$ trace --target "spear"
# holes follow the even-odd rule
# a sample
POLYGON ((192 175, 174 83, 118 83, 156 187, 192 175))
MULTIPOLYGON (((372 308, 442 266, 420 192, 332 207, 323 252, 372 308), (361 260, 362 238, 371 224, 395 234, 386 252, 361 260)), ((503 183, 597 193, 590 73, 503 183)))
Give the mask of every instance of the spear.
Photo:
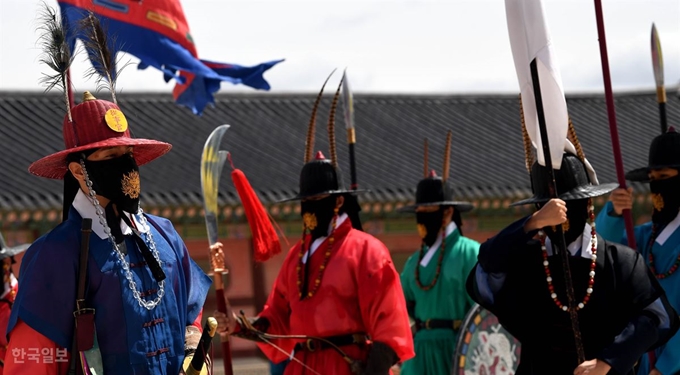
MULTIPOLYGON (((353 97, 345 69, 343 73, 342 84, 342 94, 345 120, 350 161, 350 175, 351 181, 350 190, 358 190, 358 185, 356 169, 355 147, 356 141, 356 135, 354 119, 354 106, 353 97)), ((354 229, 363 230, 359 215, 360 207, 358 201, 358 197, 350 195, 345 199, 351 200, 345 204, 356 207, 356 212, 351 214, 350 216, 354 229)))
MULTIPOLYGON (((608 59, 604 24, 601 0, 594 0, 596 13, 598 35, 603 76, 605 88, 606 105, 607 105, 610 134, 618 182, 621 188, 626 189, 626 184, 625 175, 619 141, 615 109, 612 90, 608 59)), ((626 209, 623 213, 628 244, 629 248, 636 249, 636 246, 632 216, 630 210, 626 209)))
POLYGON ((343 81, 342 94, 344 106, 344 114, 348 140, 350 161, 351 190, 356 190, 358 186, 356 171, 355 150, 356 136, 354 118, 354 106, 353 97, 345 70, 343 74, 343 81))
POLYGON ((661 127, 662 134, 666 133, 667 129, 666 100, 666 93, 664 85, 664 80, 663 59, 660 41, 655 25, 652 25, 651 40, 651 47, 652 61, 657 93, 657 101, 659 106, 661 127))

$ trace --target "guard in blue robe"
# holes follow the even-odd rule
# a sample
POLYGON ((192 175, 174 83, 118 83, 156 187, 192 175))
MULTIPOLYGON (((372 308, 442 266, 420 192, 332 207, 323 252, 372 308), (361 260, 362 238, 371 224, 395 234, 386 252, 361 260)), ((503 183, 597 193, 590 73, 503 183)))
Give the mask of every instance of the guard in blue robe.
MULTIPOLYGON (((172 146, 162 142, 131 137, 126 119, 117 105, 85 93, 83 102, 71 109, 64 122, 64 134, 66 149, 41 159, 30 166, 29 171, 38 176, 64 179, 64 222, 31 244, 22 261, 19 281, 22 287, 17 294, 8 327, 9 344, 5 375, 30 374, 48 374, 65 375, 70 367, 81 367, 102 374, 151 375, 176 375, 184 372, 186 357, 192 356, 200 337, 200 315, 211 281, 190 257, 186 247, 169 220, 143 213, 139 205, 141 189, 138 167, 166 153, 172 146), (94 310, 93 347, 73 353, 76 303, 79 277, 83 219, 92 219, 85 286, 84 306, 94 310), (38 349, 41 355, 36 359, 19 358, 17 353, 38 349), (56 352, 68 350, 68 358, 56 359, 56 352), (50 363, 44 358, 53 352, 50 363)), ((87 331, 78 323, 78 336, 87 331)))
MULTIPOLYGON (((637 251, 641 254, 641 258, 648 264, 659 283, 666 293, 671 305, 680 312, 680 272, 676 272, 680 263, 680 177, 678 173, 680 166, 680 134, 671 128, 668 132, 657 137, 652 142, 649 153, 649 166, 628 172, 626 178, 632 181, 649 182, 652 195, 653 208, 651 221, 635 227, 634 233, 637 251)), ((599 214, 596 221, 599 233, 606 240, 624 244, 628 244, 622 210, 632 208, 632 190, 617 189, 613 192, 610 200, 599 214)), ((671 374, 680 374, 680 333, 672 337, 667 344, 658 348, 652 353, 648 353, 641 359, 638 375, 648 375, 653 369, 662 375, 671 374)))

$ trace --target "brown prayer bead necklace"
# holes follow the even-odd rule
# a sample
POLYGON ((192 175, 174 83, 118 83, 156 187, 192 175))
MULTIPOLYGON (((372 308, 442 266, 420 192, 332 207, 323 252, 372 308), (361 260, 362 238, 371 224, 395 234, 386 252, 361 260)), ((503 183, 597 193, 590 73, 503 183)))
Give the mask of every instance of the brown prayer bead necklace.
POLYGON ((658 236, 657 226, 653 224, 652 229, 652 233, 648 245, 649 254, 648 257, 649 263, 649 267, 651 271, 657 279, 664 279, 670 276, 675 273, 680 265, 680 255, 676 259, 675 263, 670 267, 669 271, 662 274, 657 273, 654 263, 654 257, 652 253, 653 244, 658 236))
MULTIPOLYGON (((334 242, 334 233, 336 226, 338 215, 338 208, 335 208, 331 226, 331 232, 328 238, 328 245, 323 263, 319 268, 319 272, 317 278, 315 279, 313 289, 307 293, 305 297, 312 297, 317 291, 320 286, 323 275, 329 261, 334 242)), ((296 268, 297 272, 297 278, 298 294, 300 298, 302 298, 303 282, 305 282, 302 269, 304 265, 303 261, 303 257, 305 253, 305 238, 307 229, 305 225, 302 237, 300 249, 298 263, 296 268)), ((309 254, 307 258, 307 262, 311 262, 311 254, 309 254)), ((308 251, 311 250, 311 242, 308 251)))
MULTIPOLYGON (((576 311, 583 309, 588 302, 593 291, 596 263, 597 258, 596 233, 594 219, 594 208, 589 201, 589 216, 591 223, 591 262, 589 274, 589 280, 584 299, 575 307, 576 311)), ((547 250, 545 243, 546 236, 544 232, 540 230, 539 235, 543 259, 543 264, 546 276, 546 279, 551 297, 557 307, 564 311, 569 311, 569 307, 565 305, 558 299, 552 284, 553 279, 550 271, 547 250)))
POLYGON ((418 262, 415 268, 415 279, 417 284, 420 289, 426 291, 432 289, 438 281, 441 271, 445 250, 446 227, 442 226, 441 230, 442 236, 442 241, 439 251, 440 249, 436 271, 434 278, 430 284, 426 286, 421 283, 420 278, 420 264, 425 254, 425 246, 424 242, 422 243, 418 262))

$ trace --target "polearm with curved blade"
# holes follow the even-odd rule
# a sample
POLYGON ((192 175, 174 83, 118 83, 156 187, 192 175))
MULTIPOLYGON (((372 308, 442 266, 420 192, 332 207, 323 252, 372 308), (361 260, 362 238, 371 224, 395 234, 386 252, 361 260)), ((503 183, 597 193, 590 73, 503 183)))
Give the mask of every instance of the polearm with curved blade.
MULTIPOLYGON (((626 184, 625 175, 620 147, 614 102, 613 97, 608 59, 602 8, 601 0, 594 0, 596 13, 597 26, 601 60, 605 90, 606 103, 610 130, 610 134, 615 164, 618 183, 620 188, 626 189, 626 184)), ((629 248, 636 249, 636 244, 634 232, 634 228, 631 211, 627 208, 623 213, 628 244, 629 248)))
MULTIPOLYGON (((213 130, 205 143, 201 159, 201 178, 207 233, 210 246, 218 242, 217 218, 218 214, 218 195, 220 175, 227 158, 227 151, 220 151, 219 147, 224 133, 229 129, 230 125, 222 125, 213 130)), ((223 274, 228 273, 224 260, 224 255, 220 252, 211 251, 210 256, 212 272, 216 294, 217 310, 227 314, 227 304, 224 292, 223 274)), ((229 340, 227 336, 221 343, 225 375, 233 375, 232 361, 229 340)))
POLYGON ((660 41, 655 25, 652 25, 651 40, 651 49, 653 69, 656 86, 657 101, 659 106, 661 130, 662 134, 667 132, 666 97, 666 91, 664 85, 664 80, 663 59, 660 41))
MULTIPOLYGON (((521 92, 526 130, 537 151, 537 162, 548 169, 551 198, 558 198, 554 170, 560 170, 569 126, 569 120, 565 96, 562 87, 561 77, 553 50, 550 36, 540 0, 505 0, 506 14, 513 58, 521 92)), ((574 338, 575 347, 579 364, 584 362, 585 358, 575 301, 569 261, 569 254, 561 225, 557 225, 555 229, 556 239, 555 244, 561 256, 565 286, 568 300, 565 311, 569 314, 574 338)))

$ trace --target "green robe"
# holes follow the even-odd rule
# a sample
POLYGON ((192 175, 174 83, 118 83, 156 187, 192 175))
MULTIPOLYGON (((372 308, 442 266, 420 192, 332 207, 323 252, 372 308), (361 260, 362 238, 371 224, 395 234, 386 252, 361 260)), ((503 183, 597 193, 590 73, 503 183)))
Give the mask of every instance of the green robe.
MULTIPOLYGON (((431 283, 435 275, 441 248, 437 249, 430 261, 425 267, 419 265, 420 250, 407 260, 401 275, 401 281, 407 303, 415 303, 415 309, 409 309, 410 318, 422 320, 435 319, 463 320, 474 303, 466 291, 466 278, 476 264, 480 243, 462 236, 457 228, 446 237, 444 256, 439 279, 432 289, 425 291, 420 289, 415 279, 415 266, 420 267, 420 282, 425 286, 431 283)), ((452 370, 452 360, 458 337, 458 332, 451 329, 424 329, 417 332, 414 338, 416 357, 402 364, 401 375, 450 375, 452 370)), ((423 250, 427 253, 428 247, 423 250)))

